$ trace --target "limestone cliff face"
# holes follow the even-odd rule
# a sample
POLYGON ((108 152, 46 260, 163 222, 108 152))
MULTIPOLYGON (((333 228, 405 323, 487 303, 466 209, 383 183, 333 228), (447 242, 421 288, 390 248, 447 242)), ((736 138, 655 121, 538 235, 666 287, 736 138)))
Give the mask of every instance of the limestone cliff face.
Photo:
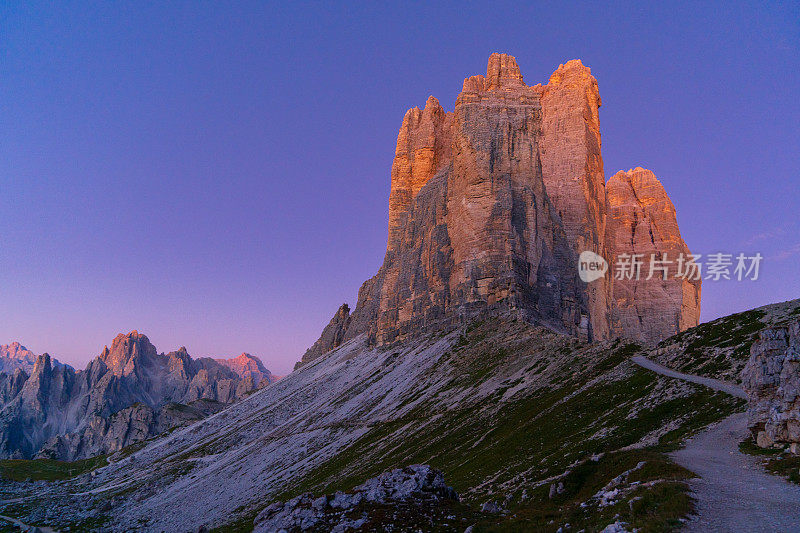
POLYGON ((192 359, 184 348, 168 354, 159 354, 145 335, 135 331, 120 335, 80 372, 64 365, 54 366, 48 354, 39 355, 29 376, 19 368, 12 374, 0 373, 0 396, 3 402, 0 411, 0 458, 29 458, 38 454, 54 458, 71 460, 114 451, 120 446, 152 436, 174 421, 196 419, 197 413, 207 411, 209 406, 223 405, 237 400, 272 380, 271 374, 254 358, 246 354, 237 358, 219 361, 209 358, 192 359), (183 411, 174 406, 192 406, 183 411))
POLYGON ((587 284, 577 279, 577 256, 588 249, 612 262, 619 252, 689 252, 678 233, 674 209, 660 186, 652 188, 642 178, 633 179, 646 203, 627 206, 630 195, 622 196, 620 177, 612 179, 609 199, 605 185, 599 124, 600 98, 596 79, 578 59, 559 66, 546 85, 527 86, 514 57, 504 54, 491 54, 486 74, 466 78, 452 112, 446 112, 435 97, 429 97, 424 109, 412 108, 406 113, 399 133, 391 175, 388 242, 384 262, 377 274, 362 286, 354 312, 342 314, 341 309, 300 363, 307 362, 364 333, 369 343, 387 344, 416 333, 465 322, 479 315, 508 312, 559 331, 593 340, 625 335, 649 343, 696 324, 699 311, 699 284, 677 282, 614 286, 612 274, 587 284), (624 238, 625 223, 654 236, 650 244, 624 238), (633 210, 637 219, 629 221, 624 213, 633 210))
POLYGON ((338 347, 344 340, 345 333, 350 325, 351 316, 348 304, 343 304, 338 310, 330 322, 323 331, 320 337, 311 348, 307 350, 303 357, 303 361, 310 361, 329 351, 338 347))
MULTIPOLYGON (((435 126, 422 129, 425 145, 436 147, 415 176, 405 214, 390 217, 390 242, 384 262, 370 295, 377 303, 360 299, 354 315, 358 317, 363 309, 373 314, 367 333, 377 343, 392 342, 418 332, 468 320, 483 313, 509 311, 568 333, 588 335, 586 299, 576 275, 574 253, 545 188, 539 145, 542 137, 541 87, 527 87, 513 57, 495 53, 489 59, 486 76, 467 77, 452 113, 443 113, 435 99, 430 99, 422 116, 431 116, 435 126), (429 131, 440 132, 432 141, 429 131), (400 227, 393 227, 392 220, 400 221, 400 227)), ((404 144, 405 131, 401 129, 398 145, 404 144)), ((404 168, 405 156, 401 152, 399 167, 404 168)))
POLYGON ((451 160, 451 135, 453 114, 445 112, 435 97, 429 97, 423 110, 416 107, 408 110, 401 125, 391 173, 391 189, 389 203, 389 234, 387 249, 392 251, 397 245, 399 235, 407 222, 412 201, 422 188, 437 172, 451 160))
MULTIPOLYGON (((590 250, 606 258, 610 253, 604 242, 607 216, 604 175, 599 124, 599 108, 601 104, 597 81, 579 59, 560 66, 551 76, 548 84, 542 89, 543 129, 541 148, 543 176, 548 194, 557 210, 568 239, 577 253, 590 250)), ((610 315, 609 310, 610 284, 605 277, 585 286, 586 290, 593 337, 602 339, 610 337, 610 315)))
POLYGON ((788 445, 792 453, 796 454, 800 453, 800 322, 795 321, 785 326, 770 328, 763 330, 751 348, 750 358, 742 373, 742 381, 749 398, 748 413, 750 430, 756 443, 761 447, 784 447, 788 445))
POLYGON ((676 218, 676 211, 661 183, 651 171, 637 167, 626 172, 618 172, 608 181, 607 190, 609 219, 607 238, 608 246, 613 252, 611 259, 614 266, 620 254, 640 254, 642 263, 639 279, 614 279, 612 315, 615 320, 618 334, 653 343, 678 332, 697 325, 699 321, 701 280, 688 280, 675 277, 678 272, 678 260, 681 255, 687 257, 691 252, 681 237, 676 218), (650 265, 651 254, 664 261, 667 268, 667 280, 662 271, 654 271, 651 278, 650 265))

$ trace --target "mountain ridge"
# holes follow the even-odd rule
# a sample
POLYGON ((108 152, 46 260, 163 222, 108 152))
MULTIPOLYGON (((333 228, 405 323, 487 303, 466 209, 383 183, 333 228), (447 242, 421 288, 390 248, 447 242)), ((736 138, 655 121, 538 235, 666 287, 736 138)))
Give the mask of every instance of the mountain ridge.
MULTIPOLYGON (((36 362, 37 355, 17 341, 14 341, 6 345, 0 345, 0 372, 5 372, 11 374, 18 368, 23 370, 30 374, 36 362)), ((60 366, 64 364, 51 357, 51 363, 55 366, 60 366)))
POLYGON ((159 354, 146 336, 135 330, 127 334, 121 334, 82 370, 77 371, 65 365, 55 365, 47 353, 37 356, 29 374, 18 368, 12 374, 0 373, 0 398, 3 402, 0 414, 0 457, 27 458, 34 456, 73 460, 111 452, 151 437, 174 426, 201 418, 239 400, 258 388, 275 380, 257 357, 245 354, 230 359, 192 358, 184 347, 167 354, 159 354), (188 405, 187 409, 174 409, 175 404, 188 405))

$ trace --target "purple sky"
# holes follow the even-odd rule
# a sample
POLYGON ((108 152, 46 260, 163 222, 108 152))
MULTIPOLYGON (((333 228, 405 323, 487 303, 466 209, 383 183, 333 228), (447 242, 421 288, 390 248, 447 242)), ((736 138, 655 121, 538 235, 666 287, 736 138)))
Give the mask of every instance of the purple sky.
POLYGON ((120 332, 139 329, 163 352, 185 345, 193 356, 231 356, 246 351, 258 355, 273 372, 286 374, 344 300, 354 305, 358 286, 378 269, 385 247, 390 168, 397 134, 404 112, 434 94, 449 111, 465 77, 484 72, 488 55, 495 50, 516 55, 527 84, 544 83, 559 64, 576 57, 592 68, 602 95, 601 124, 606 175, 635 166, 649 167, 658 175, 676 205, 683 236, 694 252, 760 252, 766 256, 759 282, 703 283, 703 320, 764 304, 799 297, 800 223, 800 8, 797 3, 656 5, 624 4, 617 7, 516 2, 484 9, 464 4, 339 7, 334 4, 218 3, 174 2, 169 6, 131 2, 11 5, 4 1, 0 15, 0 344, 18 340, 37 353, 46 351, 80 369, 120 332))

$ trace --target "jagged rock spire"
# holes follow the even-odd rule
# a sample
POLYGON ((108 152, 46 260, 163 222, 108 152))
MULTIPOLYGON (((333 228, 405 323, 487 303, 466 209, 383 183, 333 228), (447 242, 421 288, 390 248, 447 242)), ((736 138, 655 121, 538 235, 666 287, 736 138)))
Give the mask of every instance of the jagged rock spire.
POLYGON ((498 53, 492 53, 488 60, 485 89, 490 90, 501 87, 514 87, 524 85, 523 77, 517 64, 515 57, 510 55, 498 53))
MULTIPOLYGON (((667 310, 642 327, 631 327, 622 306, 610 275, 590 283, 576 282, 578 255, 589 250, 611 262, 620 248, 608 217, 614 206, 607 204, 599 123, 600 98, 597 81, 578 58, 565 62, 554 71, 547 85, 526 85, 514 56, 494 52, 488 59, 486 75, 466 77, 453 112, 445 112, 436 98, 429 97, 424 109, 412 108, 406 113, 398 136, 391 176, 388 243, 384 262, 377 274, 362 286, 354 312, 337 314, 303 360, 307 361, 365 332, 370 342, 387 343, 434 328, 442 328, 490 312, 512 312, 555 329, 593 340, 624 334, 648 342, 694 325, 699 307, 699 285, 695 301, 681 299, 677 309, 670 294, 657 294, 649 305, 667 310)), ((637 313, 644 325, 650 320, 637 313)))

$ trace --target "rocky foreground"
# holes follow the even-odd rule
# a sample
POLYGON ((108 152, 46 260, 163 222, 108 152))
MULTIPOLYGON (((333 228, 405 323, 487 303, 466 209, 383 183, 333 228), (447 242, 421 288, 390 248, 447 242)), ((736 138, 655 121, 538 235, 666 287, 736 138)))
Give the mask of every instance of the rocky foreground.
POLYGON ((785 325, 764 329, 759 334, 751 349, 751 356, 743 372, 743 384, 750 396, 749 425, 756 444, 763 448, 781 448, 788 447, 791 454, 800 454, 800 318, 785 325))
POLYGON ((253 533, 267 533, 284 530, 295 531, 322 530, 339 533, 378 526, 374 522, 382 520, 378 515, 387 507, 391 509, 393 522, 399 522, 403 511, 412 514, 414 520, 419 520, 422 514, 429 520, 447 522, 448 502, 459 502, 459 497, 453 488, 446 485, 443 474, 427 465, 413 465, 400 469, 393 469, 367 481, 349 493, 339 491, 332 495, 324 495, 317 497, 310 493, 305 493, 286 502, 274 502, 255 517, 253 533))

